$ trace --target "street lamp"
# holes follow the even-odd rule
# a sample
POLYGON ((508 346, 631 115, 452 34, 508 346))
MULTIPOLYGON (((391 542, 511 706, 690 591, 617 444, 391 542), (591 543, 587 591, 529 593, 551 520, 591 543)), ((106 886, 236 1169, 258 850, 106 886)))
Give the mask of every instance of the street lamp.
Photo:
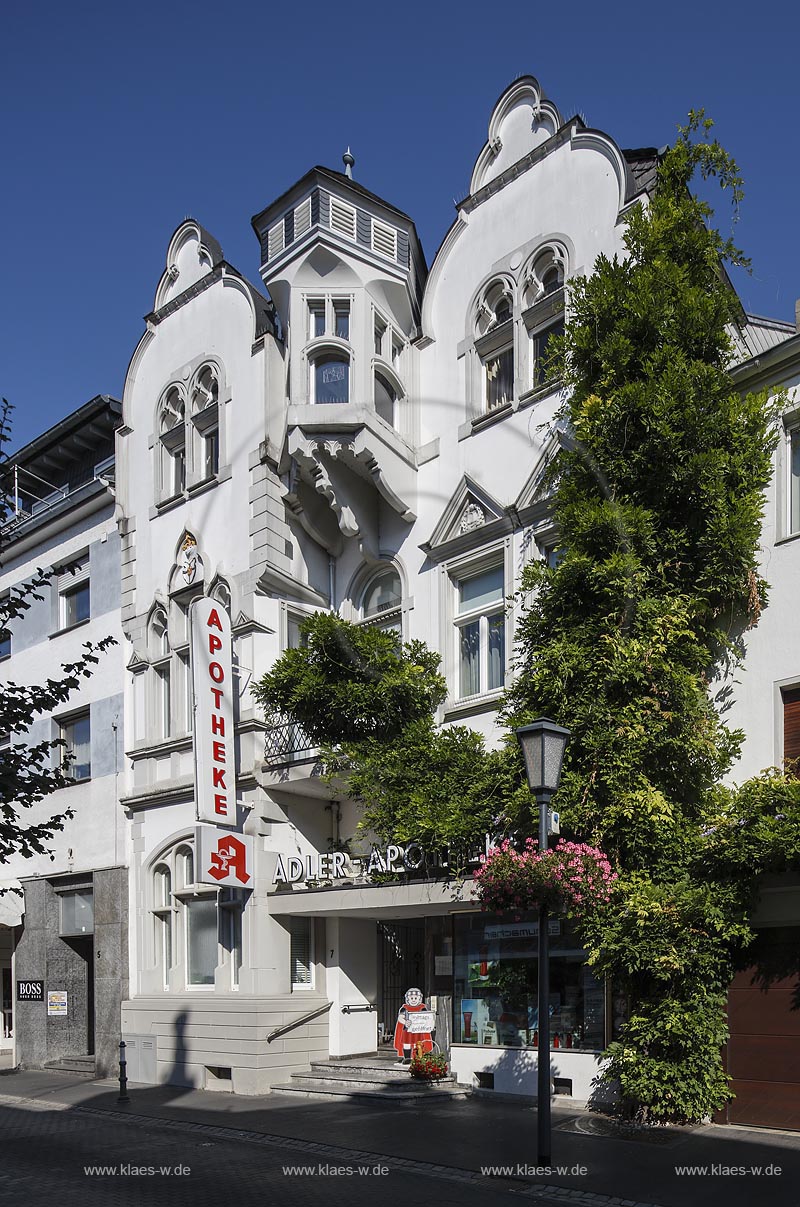
MULTIPOLYGON (((514 731, 523 753, 529 787, 539 806, 539 852, 549 849, 549 803, 559 784, 564 753, 571 732, 544 717, 514 731)), ((549 986, 549 942, 547 908, 543 902, 539 908, 538 951, 538 1029, 539 1033, 537 1106, 538 1166, 551 1166, 550 1045, 549 986)))

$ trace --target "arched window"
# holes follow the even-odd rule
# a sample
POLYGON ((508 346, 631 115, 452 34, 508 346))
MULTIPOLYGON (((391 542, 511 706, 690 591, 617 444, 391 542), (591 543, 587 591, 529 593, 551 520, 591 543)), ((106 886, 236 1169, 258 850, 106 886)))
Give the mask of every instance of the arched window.
POLYGON ((478 299, 475 323, 475 346, 482 367, 484 408, 488 412, 511 403, 515 395, 515 328, 513 320, 513 296, 511 284, 504 280, 498 280, 487 286, 478 299))
POLYGON ((167 740, 173 732, 173 723, 171 669, 171 655, 166 612, 161 608, 157 608, 151 615, 148 634, 148 646, 151 662, 153 679, 152 684, 152 701, 157 729, 157 739, 167 740))
POLYGON ((377 572, 367 583, 362 593, 360 610, 363 623, 375 625, 385 630, 389 630, 401 635, 402 631, 402 587, 400 575, 394 567, 387 567, 377 572))
POLYGON ((530 370, 530 385, 534 390, 552 386, 555 382, 555 369, 552 357, 553 346, 550 341, 564 332, 564 288, 566 265, 566 251, 558 245, 550 245, 537 252, 523 276, 523 319, 528 335, 530 370))
POLYGON ((173 964, 174 940, 174 915, 172 895, 172 882, 170 868, 164 864, 157 864, 153 872, 153 894, 154 942, 156 954, 156 961, 161 973, 162 988, 168 989, 170 985, 170 974, 173 964))
POLYGON ((186 455, 185 402, 179 390, 175 386, 167 392, 160 409, 159 426, 159 443, 161 463, 160 488, 160 498, 165 499, 172 498, 184 492, 186 484, 186 455))
POLYGON ((397 395, 394 388, 385 375, 375 372, 374 388, 375 412, 391 426, 396 426, 396 413, 397 395))
POLYGON ((195 476, 199 482, 215 477, 219 469, 220 459, 219 388, 217 375, 212 367, 206 365, 199 373, 193 393, 193 422, 197 455, 195 459, 195 476))
POLYGON ((311 364, 312 403, 316 404, 337 403, 349 403, 350 361, 346 353, 330 350, 324 350, 316 354, 311 364))
POLYGON ((210 593, 211 597, 219 602, 230 616, 232 607, 232 598, 230 588, 228 584, 225 580, 220 578, 214 584, 210 593))
POLYGON ((242 915, 246 894, 234 889, 217 890, 213 887, 195 883, 194 852, 192 844, 184 840, 160 855, 151 872, 151 906, 154 923, 154 963, 159 972, 159 980, 164 990, 180 990, 191 987, 213 987, 226 967, 231 988, 238 987, 242 962, 242 915))

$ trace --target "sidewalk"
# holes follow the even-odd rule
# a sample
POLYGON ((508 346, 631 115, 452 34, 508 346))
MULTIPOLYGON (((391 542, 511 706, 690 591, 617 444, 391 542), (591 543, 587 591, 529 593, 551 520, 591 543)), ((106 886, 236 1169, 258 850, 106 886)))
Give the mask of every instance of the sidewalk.
POLYGON ((630 1139, 606 1120, 565 1101, 553 1104, 553 1165, 567 1168, 536 1174, 536 1110, 530 1105, 481 1098, 408 1107, 355 1100, 351 1103, 292 1102, 282 1097, 244 1097, 164 1086, 129 1086, 130 1105, 119 1104, 117 1083, 45 1070, 0 1073, 0 1100, 35 1099, 41 1104, 168 1120, 174 1125, 206 1125, 259 1135, 280 1146, 297 1149, 296 1140, 334 1160, 338 1149, 447 1167, 480 1175, 483 1167, 507 1167, 494 1176, 514 1179, 520 1190, 558 1186, 563 1202, 593 1202, 598 1207, 608 1200, 673 1207, 748 1207, 768 1194, 771 1207, 796 1207, 800 1199, 800 1134, 709 1125, 638 1132, 630 1139), (679 1173, 680 1167, 706 1167, 706 1172, 679 1173))

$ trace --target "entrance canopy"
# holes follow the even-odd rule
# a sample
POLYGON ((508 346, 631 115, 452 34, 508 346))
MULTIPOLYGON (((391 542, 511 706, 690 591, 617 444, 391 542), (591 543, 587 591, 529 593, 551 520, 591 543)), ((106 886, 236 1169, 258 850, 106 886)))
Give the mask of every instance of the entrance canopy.
POLYGON ((20 925, 24 912, 24 898, 22 894, 22 887, 20 881, 15 879, 0 883, 0 925, 11 928, 20 925))
POLYGON ((370 885, 349 885, 338 888, 334 887, 276 892, 269 895, 270 911, 274 916, 329 916, 363 918, 407 918, 437 915, 478 908, 476 887, 471 880, 461 883, 437 881, 370 885))

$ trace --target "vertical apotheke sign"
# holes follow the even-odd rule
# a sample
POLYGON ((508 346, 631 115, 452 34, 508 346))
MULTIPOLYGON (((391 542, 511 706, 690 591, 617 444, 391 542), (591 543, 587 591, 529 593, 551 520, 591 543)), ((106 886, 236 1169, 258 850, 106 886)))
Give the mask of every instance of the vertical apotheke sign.
POLYGON ((195 710, 194 715, 195 793, 198 820, 224 826, 235 826, 237 822, 235 782, 235 746, 234 742, 232 649, 230 616, 218 601, 204 597, 191 604, 191 666, 195 710))

